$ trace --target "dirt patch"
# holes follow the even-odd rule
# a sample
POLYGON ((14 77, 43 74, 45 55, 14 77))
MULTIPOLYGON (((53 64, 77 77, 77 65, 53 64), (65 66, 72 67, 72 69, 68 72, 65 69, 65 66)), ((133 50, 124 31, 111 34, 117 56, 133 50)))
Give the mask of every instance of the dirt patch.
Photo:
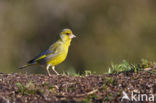
MULTIPOLYGON (((154 94, 154 95, 156 99, 156 74, 151 73, 143 71, 139 71, 138 73, 125 73, 98 75, 93 75, 78 77, 73 76, 53 75, 49 77, 45 75, 35 74, 16 74, 18 73, 12 74, 0 74, 0 103, 51 103, 55 102, 60 103, 68 103, 66 102, 75 103, 84 103, 93 102, 102 103, 100 102, 107 103, 120 103, 123 95, 123 91, 129 95, 127 96, 130 96, 133 90, 135 93, 144 94, 154 94)), ((123 102, 127 103, 131 101, 125 100, 123 102)))

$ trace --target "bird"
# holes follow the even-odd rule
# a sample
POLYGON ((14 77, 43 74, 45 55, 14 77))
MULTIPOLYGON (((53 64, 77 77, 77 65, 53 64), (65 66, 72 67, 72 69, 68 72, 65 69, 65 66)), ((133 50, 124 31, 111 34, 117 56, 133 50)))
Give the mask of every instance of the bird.
POLYGON ((76 37, 73 33, 71 29, 65 28, 67 29, 63 29, 60 33, 59 35, 59 39, 48 48, 48 49, 41 53, 33 59, 27 62, 27 64, 19 68, 20 69, 22 69, 29 66, 37 64, 42 65, 46 65, 46 70, 48 74, 48 76, 52 76, 49 70, 50 67, 56 74, 56 75, 60 75, 59 74, 55 69, 55 66, 59 65, 61 63, 66 59, 68 52, 69 47, 71 43, 72 39, 76 37))

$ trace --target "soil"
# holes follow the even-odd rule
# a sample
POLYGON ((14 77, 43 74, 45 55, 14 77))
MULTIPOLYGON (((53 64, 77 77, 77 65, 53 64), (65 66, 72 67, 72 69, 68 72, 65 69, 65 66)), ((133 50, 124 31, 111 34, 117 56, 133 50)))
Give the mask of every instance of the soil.
MULTIPOLYGON (((53 75, 50 77, 40 74, 21 74, 17 73, 9 74, 0 74, 0 103, 121 103, 121 101, 123 94, 123 92, 127 93, 129 97, 132 95, 132 91, 137 95, 135 99, 137 99, 137 103, 138 103, 139 94, 147 94, 148 98, 144 97, 142 102, 141 103, 145 102, 146 103, 150 102, 149 98, 150 94, 154 95, 156 99, 156 74, 151 73, 146 71, 140 71, 136 73, 125 73, 111 74, 97 75, 79 76, 53 75)), ((133 101, 124 99, 122 103, 136 103, 133 101)))

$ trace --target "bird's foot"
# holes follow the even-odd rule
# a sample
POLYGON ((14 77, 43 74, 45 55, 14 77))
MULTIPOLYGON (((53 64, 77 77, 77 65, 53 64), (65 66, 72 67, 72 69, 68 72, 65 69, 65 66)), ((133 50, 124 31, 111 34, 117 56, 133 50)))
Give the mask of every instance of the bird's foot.
POLYGON ((53 71, 54 71, 56 75, 60 75, 54 68, 53 71))
POLYGON ((49 74, 47 75, 50 77, 53 75, 49 74))
POLYGON ((56 73, 55 71, 56 75, 60 75, 57 71, 56 73))

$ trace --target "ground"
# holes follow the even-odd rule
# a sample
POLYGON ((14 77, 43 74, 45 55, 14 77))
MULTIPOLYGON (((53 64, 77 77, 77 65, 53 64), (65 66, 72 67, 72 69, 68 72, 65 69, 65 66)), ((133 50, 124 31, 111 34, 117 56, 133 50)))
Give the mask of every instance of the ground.
POLYGON ((46 75, 40 74, 27 74, 15 73, 9 74, 1 73, 0 76, 0 103, 139 103, 138 100, 142 103, 147 103, 151 101, 153 102, 155 97, 156 100, 156 71, 155 66, 154 66, 149 63, 145 65, 144 63, 138 66, 130 65, 126 63, 128 62, 125 62, 119 65, 113 65, 109 73, 105 74, 98 75, 92 74, 88 72, 84 75, 53 75, 50 77, 46 75), (130 99, 130 100, 123 99, 123 101, 121 101, 121 100, 123 96, 125 92, 130 99), (132 101, 132 98, 132 92, 134 93, 134 97, 132 101), (146 94, 143 99, 142 96, 143 94, 146 94), (152 94, 154 97, 153 99, 151 96, 152 94), (127 69, 124 68, 129 68, 127 69))
MULTIPOLYGON (((122 93, 123 91, 127 93, 129 95, 131 95, 131 91, 150 94, 151 93, 155 95, 156 98, 156 75, 149 72, 144 71, 140 71, 136 73, 121 73, 115 74, 95 75, 83 76, 81 77, 77 76, 53 75, 50 77, 43 75, 35 74, 37 75, 31 74, 16 74, 18 73, 12 74, 0 74, 0 103, 14 103, 12 102, 19 103, 51 103, 55 102, 60 103, 68 103, 66 102, 74 103, 78 103, 99 102, 99 103, 103 102, 120 103, 123 95, 122 93)), ((129 101, 125 100, 123 101, 127 102, 129 101)))

